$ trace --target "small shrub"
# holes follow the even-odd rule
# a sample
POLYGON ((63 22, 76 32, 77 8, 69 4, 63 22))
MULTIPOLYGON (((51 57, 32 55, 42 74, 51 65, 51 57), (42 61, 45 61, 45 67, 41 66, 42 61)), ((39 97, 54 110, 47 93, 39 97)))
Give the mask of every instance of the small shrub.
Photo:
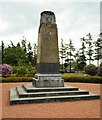
POLYGON ((19 67, 18 68, 18 73, 19 75, 23 75, 27 74, 27 69, 23 66, 19 67))
POLYGON ((29 74, 30 76, 34 76, 36 73, 37 72, 36 67, 33 67, 29 69, 29 74))
POLYGON ((18 74, 18 71, 19 67, 17 66, 12 66, 13 68, 13 74, 18 74))
POLYGON ((91 64, 92 65, 87 65, 85 68, 85 73, 90 75, 93 76, 97 74, 97 67, 95 65, 91 64))
POLYGON ((102 66, 100 67, 98 67, 97 74, 97 75, 102 76, 102 66))
POLYGON ((15 76, 19 76, 17 77, 22 76, 34 76, 36 73, 36 67, 31 66, 27 65, 29 66, 13 66, 14 73, 13 71, 13 73, 17 75, 15 76))

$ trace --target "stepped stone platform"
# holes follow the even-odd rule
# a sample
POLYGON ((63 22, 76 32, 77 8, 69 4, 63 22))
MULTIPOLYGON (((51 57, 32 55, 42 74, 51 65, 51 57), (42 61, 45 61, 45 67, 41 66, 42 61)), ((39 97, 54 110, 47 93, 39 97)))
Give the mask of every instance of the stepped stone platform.
POLYGON ((89 100, 100 99, 100 95, 96 95, 96 94, 89 93, 89 91, 79 89, 79 88, 71 86, 66 86, 65 84, 65 87, 53 87, 39 88, 35 87, 31 84, 25 84, 25 85, 14 87, 16 88, 11 88, 10 91, 10 103, 11 105, 15 104, 19 104, 36 103, 40 103, 53 102, 57 102, 72 101, 85 100, 89 100))
POLYGON ((29 84, 20 86, 13 88, 10 89, 10 104, 17 104, 32 103, 36 103, 55 102, 73 101, 80 100, 89 100, 98 99, 101 97, 98 95, 96 95, 84 90, 80 90, 79 88, 70 86, 66 86, 64 85, 64 81, 61 77, 60 72, 59 55, 58 44, 58 33, 55 15, 52 11, 44 11, 41 13, 39 29, 38 31, 38 35, 37 60, 37 72, 34 79, 32 80, 32 84, 29 84), (53 48, 52 46, 53 44, 53 48))

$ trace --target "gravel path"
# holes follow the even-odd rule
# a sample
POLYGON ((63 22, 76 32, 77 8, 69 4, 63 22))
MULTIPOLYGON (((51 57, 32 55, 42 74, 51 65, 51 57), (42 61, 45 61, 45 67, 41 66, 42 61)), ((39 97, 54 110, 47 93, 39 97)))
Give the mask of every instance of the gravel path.
MULTIPOLYGON (((24 104, 14 105, 10 106, 9 101, 9 90, 10 88, 24 84, 29 84, 27 83, 3 83, 2 88, 2 117, 5 118, 100 118, 100 100, 95 100, 83 101, 65 102, 48 103, 38 104, 24 104)), ((79 83, 65 83, 73 86, 78 87, 84 90, 88 90, 93 93, 100 94, 100 85, 98 84, 79 83)))

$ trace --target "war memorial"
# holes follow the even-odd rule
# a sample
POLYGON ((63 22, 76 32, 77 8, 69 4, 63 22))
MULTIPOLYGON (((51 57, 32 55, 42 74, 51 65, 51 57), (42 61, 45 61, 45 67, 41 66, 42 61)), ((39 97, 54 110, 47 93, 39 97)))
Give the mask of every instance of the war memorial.
POLYGON ((100 95, 93 94, 88 91, 84 90, 80 90, 82 89, 76 87, 70 86, 64 84, 64 80, 61 78, 60 71, 59 57, 58 44, 58 31, 56 22, 56 18, 54 13, 50 11, 43 11, 41 14, 40 19, 40 23, 38 31, 38 43, 37 62, 37 72, 35 76, 32 80, 32 84, 23 84, 25 85, 15 87, 10 89, 10 104, 16 104, 35 103, 56 102, 68 101, 83 100, 88 100, 99 99, 100 97, 100 95))

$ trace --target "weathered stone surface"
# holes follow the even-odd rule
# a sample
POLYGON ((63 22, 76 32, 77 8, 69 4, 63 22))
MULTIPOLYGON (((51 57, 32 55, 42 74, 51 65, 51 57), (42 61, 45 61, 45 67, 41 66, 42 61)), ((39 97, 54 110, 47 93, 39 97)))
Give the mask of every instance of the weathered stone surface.
POLYGON ((34 82, 32 82, 35 87, 64 87, 64 81, 62 79, 56 80, 52 80, 49 78, 51 80, 42 80, 36 79, 32 81, 34 82))
POLYGON ((59 74, 60 73, 59 68, 60 70, 60 66, 59 63, 37 63, 37 69, 40 74, 59 74))
POLYGON ((61 75, 59 74, 36 74, 34 79, 32 83, 35 87, 64 87, 64 81, 65 80, 61 79, 61 75))
POLYGON ((64 82, 61 78, 60 73, 59 56, 58 45, 58 33, 56 21, 55 14, 53 12, 49 11, 45 11, 41 13, 40 24, 38 32, 38 46, 37 63, 37 72, 35 81, 33 81, 33 85, 36 87, 62 87, 64 86, 64 82))
POLYGON ((58 42, 57 27, 56 29, 57 25, 53 26, 52 24, 48 25, 42 24, 39 29, 38 44, 38 52, 37 57, 38 55, 37 59, 37 63, 59 63, 59 59, 58 46, 58 42))
POLYGON ((40 24, 43 23, 50 23, 55 24, 56 23, 55 14, 53 12, 49 11, 43 11, 41 14, 40 24))
POLYGON ((44 11, 46 12, 42 12, 41 15, 40 24, 38 34, 38 46, 37 61, 37 73, 48 74, 48 73, 51 74, 57 74, 61 72, 59 72, 60 70, 59 63, 59 59, 58 44, 58 35, 57 26, 54 13, 50 11, 44 11), (47 20, 50 19, 50 22, 47 20))
POLYGON ((100 97, 100 95, 91 94, 87 91, 83 91, 78 88, 70 86, 64 86, 64 80, 62 79, 61 78, 59 70, 59 62, 58 43, 58 35, 56 22, 54 13, 50 11, 45 11, 41 13, 41 17, 40 22, 38 37, 38 46, 37 65, 37 73, 34 78, 32 84, 28 84, 20 86, 13 88, 10 89, 10 104, 17 104, 32 103, 36 103, 55 102, 59 101, 62 102, 67 101, 84 100, 88 100, 99 99, 100 97))
POLYGON ((35 77, 36 78, 40 80, 60 80, 61 79, 61 75, 59 74, 36 74, 35 77))
POLYGON ((33 92, 27 93, 24 88, 25 87, 19 86, 17 88, 17 93, 18 91, 19 98, 33 97, 38 97, 51 96, 58 96, 62 95, 60 96, 69 95, 88 95, 89 93, 88 91, 82 90, 70 91, 69 92, 67 88, 66 91, 57 91, 59 90, 55 91, 53 91, 47 92, 49 91, 41 92, 33 92))
POLYGON ((100 99, 100 95, 91 94, 90 95, 88 91, 79 90, 78 88, 70 86, 64 87, 58 87, 42 88, 37 88, 30 84, 26 85, 20 86, 19 87, 13 88, 10 89, 10 102, 11 106, 13 104, 20 104, 37 103, 54 102, 60 102, 82 100, 89 100, 100 99))

